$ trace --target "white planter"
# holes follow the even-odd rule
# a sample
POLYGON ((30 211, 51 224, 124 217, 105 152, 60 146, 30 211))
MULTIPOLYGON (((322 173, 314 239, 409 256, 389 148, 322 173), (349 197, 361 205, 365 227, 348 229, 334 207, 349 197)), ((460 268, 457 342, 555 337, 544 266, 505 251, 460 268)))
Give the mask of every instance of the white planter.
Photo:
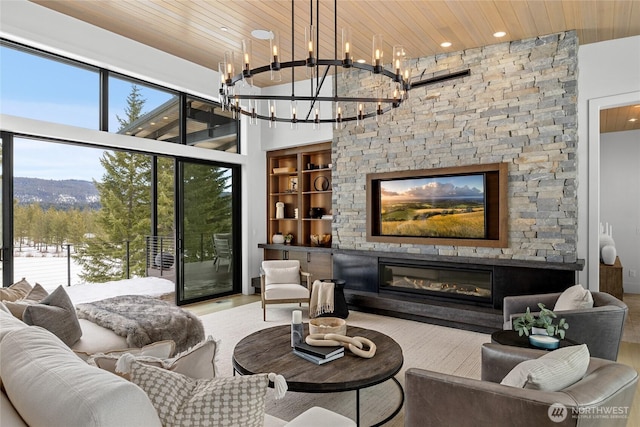
POLYGON ((548 334, 545 328, 532 327, 531 334, 536 335, 548 335, 548 334))

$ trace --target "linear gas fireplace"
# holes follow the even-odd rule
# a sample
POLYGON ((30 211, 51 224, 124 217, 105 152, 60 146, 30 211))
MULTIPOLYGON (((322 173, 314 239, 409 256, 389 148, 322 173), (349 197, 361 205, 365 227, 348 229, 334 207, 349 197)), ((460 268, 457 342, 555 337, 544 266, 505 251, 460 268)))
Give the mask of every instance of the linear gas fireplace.
POLYGON ((447 299, 463 300, 488 305, 492 304, 492 268, 483 269, 451 267, 421 262, 401 261, 397 259, 379 259, 379 289, 381 293, 387 292, 396 293, 410 293, 447 299))

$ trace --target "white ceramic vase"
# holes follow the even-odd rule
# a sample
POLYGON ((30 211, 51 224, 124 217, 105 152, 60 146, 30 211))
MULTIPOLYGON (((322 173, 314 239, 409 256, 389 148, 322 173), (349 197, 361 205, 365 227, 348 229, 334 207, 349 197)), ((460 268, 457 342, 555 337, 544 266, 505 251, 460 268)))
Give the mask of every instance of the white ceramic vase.
POLYGON ((616 259, 617 253, 616 249, 614 245, 606 245, 602 248, 601 252, 602 262, 607 265, 612 265, 614 264, 616 259))
POLYGON ((284 214, 284 210, 285 204, 282 202, 277 202, 276 205, 276 219, 283 219, 285 215, 284 214))
POLYGON ((282 233, 277 233, 272 236, 272 243, 275 244, 280 244, 284 243, 285 239, 282 233))

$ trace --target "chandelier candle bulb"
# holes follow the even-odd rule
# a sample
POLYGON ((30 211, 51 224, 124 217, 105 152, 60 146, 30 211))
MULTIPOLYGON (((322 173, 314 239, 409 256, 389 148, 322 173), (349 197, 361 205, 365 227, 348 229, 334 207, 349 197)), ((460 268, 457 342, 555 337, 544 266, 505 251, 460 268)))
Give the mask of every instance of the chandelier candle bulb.
POLYGON ((342 29, 342 43, 343 53, 342 51, 343 56, 342 65, 345 70, 343 73, 347 70, 352 66, 353 62, 351 58, 351 31, 350 27, 346 27, 342 29))
POLYGON ((372 48, 373 52, 373 62, 374 66, 373 69, 373 73, 378 74, 382 73, 383 55, 383 36, 380 34, 373 36, 373 44, 372 48))

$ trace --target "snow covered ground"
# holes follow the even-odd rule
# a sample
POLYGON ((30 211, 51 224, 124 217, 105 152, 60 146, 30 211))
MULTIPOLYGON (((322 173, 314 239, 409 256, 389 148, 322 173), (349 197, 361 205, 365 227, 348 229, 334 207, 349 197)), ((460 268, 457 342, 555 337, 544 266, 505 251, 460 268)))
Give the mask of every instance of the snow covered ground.
POLYGON ((174 283, 166 279, 154 277, 138 278, 95 284, 83 283, 79 276, 81 267, 65 256, 57 256, 51 253, 42 254, 37 251, 23 248, 23 253, 15 253, 14 262, 14 283, 24 278, 32 285, 38 283, 49 292, 62 285, 70 296, 74 304, 102 299, 125 294, 138 294, 155 296, 167 294, 175 290, 174 283), (68 287, 69 277, 68 268, 70 272, 70 287, 68 287))

